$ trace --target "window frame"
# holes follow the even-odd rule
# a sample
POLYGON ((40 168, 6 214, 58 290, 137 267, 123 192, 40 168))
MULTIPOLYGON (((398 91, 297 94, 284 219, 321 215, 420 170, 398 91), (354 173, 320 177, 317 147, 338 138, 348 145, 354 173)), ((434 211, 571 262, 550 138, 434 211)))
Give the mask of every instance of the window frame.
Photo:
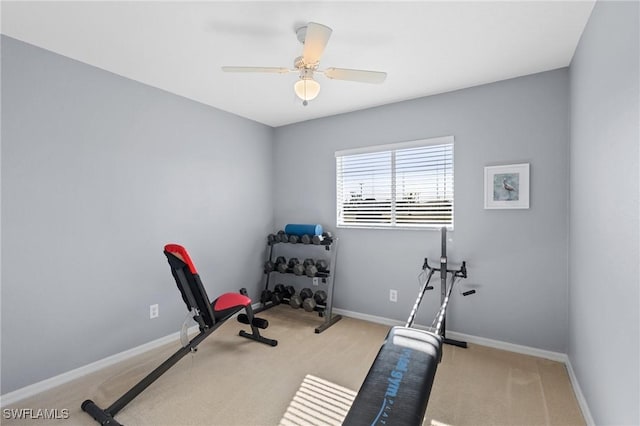
POLYGON ((348 229, 370 229, 401 230, 440 230, 443 226, 452 231, 454 229, 455 213, 455 138, 451 135, 395 143, 376 145, 335 151, 336 165, 336 227, 348 229), (451 164, 450 168, 451 182, 451 224, 422 224, 410 225, 406 223, 399 224, 395 222, 397 213, 396 187, 398 178, 396 168, 396 151, 447 144, 451 146, 451 164), (339 200, 339 196, 344 188, 344 181, 342 190, 339 186, 341 179, 339 172, 338 161, 342 157, 364 154, 386 153, 390 153, 391 186, 390 217, 391 224, 386 225, 379 223, 340 223, 341 206, 344 207, 344 201, 339 200))

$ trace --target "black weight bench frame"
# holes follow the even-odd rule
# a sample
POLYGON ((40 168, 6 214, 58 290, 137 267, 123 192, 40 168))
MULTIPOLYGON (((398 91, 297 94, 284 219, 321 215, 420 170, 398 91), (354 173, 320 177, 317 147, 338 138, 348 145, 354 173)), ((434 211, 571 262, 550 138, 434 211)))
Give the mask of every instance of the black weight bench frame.
POLYGON ((221 326, 227 320, 243 309, 245 313, 238 316, 239 321, 250 325, 252 332, 248 333, 243 330, 239 331, 240 336, 273 346, 278 345, 276 340, 266 338, 260 335, 259 328, 267 328, 268 322, 254 317, 250 299, 246 294, 245 290, 241 289, 240 293, 224 293, 211 303, 195 267, 188 253, 184 247, 176 244, 169 244, 163 249, 171 268, 171 272, 181 293, 183 299, 194 319, 198 324, 200 332, 196 336, 107 408, 103 409, 90 400, 85 400, 80 407, 102 425, 121 426, 114 418, 117 413, 187 354, 196 351, 198 345, 221 326))

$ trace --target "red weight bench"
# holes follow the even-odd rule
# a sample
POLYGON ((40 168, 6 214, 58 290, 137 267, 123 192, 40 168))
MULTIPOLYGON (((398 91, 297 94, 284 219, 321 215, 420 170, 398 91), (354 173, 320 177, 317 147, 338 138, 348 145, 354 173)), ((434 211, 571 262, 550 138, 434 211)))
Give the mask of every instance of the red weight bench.
POLYGON ((117 413, 162 375, 186 355, 197 350, 198 345, 226 321, 242 310, 246 311, 236 316, 239 322, 250 325, 251 333, 241 330, 238 335, 272 346, 278 345, 276 340, 266 338, 260 335, 259 329, 267 328, 268 324, 266 320, 254 317, 250 299, 247 295, 245 289, 241 289, 239 293, 224 293, 212 302, 209 299, 195 267, 186 249, 178 244, 167 244, 163 250, 168 260, 174 278, 184 301, 193 318, 197 323, 201 332, 188 342, 186 338, 186 328, 183 326, 183 346, 175 353, 105 410, 90 400, 85 400, 80 407, 95 419, 99 424, 117 426, 121 425, 113 418, 117 413))

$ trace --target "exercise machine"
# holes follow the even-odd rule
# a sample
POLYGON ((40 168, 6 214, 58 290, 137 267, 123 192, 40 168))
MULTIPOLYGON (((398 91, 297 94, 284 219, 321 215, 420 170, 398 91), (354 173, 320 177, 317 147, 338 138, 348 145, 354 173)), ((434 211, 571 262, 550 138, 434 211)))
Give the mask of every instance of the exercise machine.
MULTIPOLYGON (((442 228, 442 252, 439 269, 431 267, 426 258, 423 265, 421 275, 424 279, 420 287, 417 298, 405 325, 392 327, 381 347, 343 423, 348 426, 383 425, 422 425, 438 364, 441 360, 443 343, 457 344, 462 343, 445 338, 445 323, 446 311, 455 282, 467 276, 466 262, 463 261, 459 269, 455 270, 449 269, 446 253, 446 228, 442 228), (414 321, 425 292, 434 288, 428 283, 436 272, 440 273, 442 289, 441 305, 432 322, 432 331, 413 328, 414 321), (451 274, 449 285, 446 277, 451 274)), ((472 290, 465 295, 472 294, 476 291, 472 290)))
POLYGON ((259 329, 264 329, 269 325, 266 320, 254 317, 250 299, 247 295, 245 290, 241 288, 240 293, 224 293, 212 302, 209 299, 195 267, 186 249, 178 244, 169 244, 164 247, 164 252, 170 265, 171 271, 185 303, 190 313, 183 326, 181 336, 182 347, 132 388, 107 408, 103 409, 89 399, 82 403, 81 408, 102 425, 121 426, 114 416, 136 397, 186 355, 197 350, 197 346, 216 330, 226 321, 242 310, 246 311, 236 316, 239 322, 250 325, 251 333, 241 330, 238 335, 272 346, 278 345, 276 340, 266 338, 260 335, 259 329), (187 335, 187 324, 192 317, 199 326, 199 334, 189 341, 187 335))
MULTIPOLYGON (((448 269, 447 245, 446 238, 446 229, 444 226, 441 230, 441 248, 440 267, 436 268, 430 267, 426 257, 422 266, 423 272, 428 272, 425 288, 420 290, 424 295, 424 291, 434 289, 428 285, 432 275, 436 272, 440 273, 441 300, 441 304, 444 304, 456 279, 461 278, 467 278, 466 263, 464 260, 459 270, 448 269), (451 274, 451 282, 447 287, 447 274, 451 274)), ((455 340, 446 337, 446 312, 443 312, 440 333, 443 339, 443 343, 465 348, 467 347, 467 342, 455 340)), ((465 297, 476 293, 476 290, 470 290, 460 293, 465 297)), ((414 310, 417 310, 420 301, 414 306, 414 310)), ((434 323, 432 323, 430 328, 434 328, 434 323)), ((421 300, 422 296, 418 298, 421 300)), ((411 312, 415 315, 415 312, 411 312)), ((436 316, 435 321, 438 317, 436 316)))

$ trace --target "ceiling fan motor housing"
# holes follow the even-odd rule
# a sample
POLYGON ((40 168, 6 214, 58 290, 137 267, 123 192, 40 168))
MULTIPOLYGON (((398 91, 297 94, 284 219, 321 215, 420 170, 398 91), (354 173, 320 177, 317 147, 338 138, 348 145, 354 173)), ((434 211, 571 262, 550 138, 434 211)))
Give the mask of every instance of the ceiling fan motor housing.
POLYGON ((319 62, 318 62, 311 64, 305 62, 303 57, 299 55, 294 61, 294 68, 295 68, 301 71, 305 69, 310 70, 315 70, 318 68, 319 62))

